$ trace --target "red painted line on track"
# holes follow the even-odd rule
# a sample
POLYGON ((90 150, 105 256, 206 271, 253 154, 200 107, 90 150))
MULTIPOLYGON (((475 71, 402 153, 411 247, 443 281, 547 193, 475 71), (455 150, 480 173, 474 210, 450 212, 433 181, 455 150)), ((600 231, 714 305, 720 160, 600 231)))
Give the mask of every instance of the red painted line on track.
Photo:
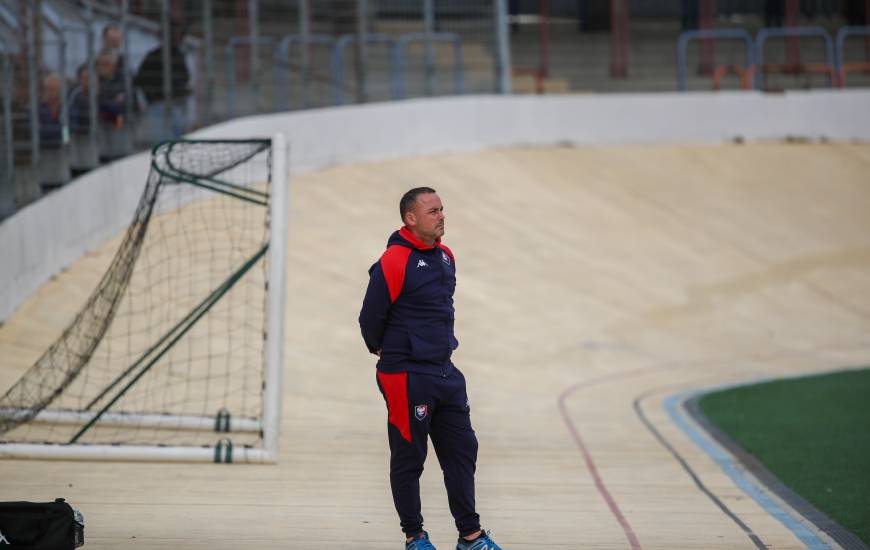
MULTIPOLYGON (((736 357, 714 361, 700 361, 668 362, 648 367, 610 374, 575 384, 563 391, 558 399, 559 409, 563 419, 583 456, 590 474, 593 478, 597 489, 622 528, 632 550, 642 550, 639 540, 604 483, 591 456, 576 427, 569 417, 565 403, 568 397, 576 391, 604 383, 627 378, 637 375, 647 374, 653 371, 659 371, 692 366, 716 364, 728 364, 740 359, 736 357)), ((805 358, 812 355, 802 351, 798 353, 787 353, 773 354, 761 356, 755 359, 781 359, 795 357, 805 358)), ((851 347, 845 349, 851 352, 851 347)))
POLYGON ((565 404, 566 399, 577 390, 609 380, 631 376, 640 373, 648 373, 651 368, 644 368, 605 377, 574 385, 565 390, 559 397, 559 408, 563 419, 581 452, 598 491, 623 530, 632 550, 643 550, 634 531, 621 511, 615 500, 607 488, 588 449, 584 443, 576 427, 569 417, 565 404))

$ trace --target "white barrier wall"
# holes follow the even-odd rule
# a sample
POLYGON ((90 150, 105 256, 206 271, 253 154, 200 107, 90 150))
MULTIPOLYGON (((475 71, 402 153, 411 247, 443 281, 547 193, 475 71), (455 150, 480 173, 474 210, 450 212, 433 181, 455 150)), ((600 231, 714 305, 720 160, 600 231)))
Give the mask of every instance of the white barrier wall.
MULTIPOLYGON (((828 90, 779 94, 748 92, 543 96, 470 96, 373 104, 248 117, 216 125, 193 134, 200 138, 231 138, 268 137, 279 132, 288 136, 290 172, 295 174, 353 162, 514 145, 726 142, 739 136, 748 141, 796 137, 837 140, 870 140, 870 90, 828 90)), ((14 309, 58 271, 126 227, 132 217, 148 172, 148 154, 143 152, 94 171, 0 223, 0 321, 7 318, 14 309)))

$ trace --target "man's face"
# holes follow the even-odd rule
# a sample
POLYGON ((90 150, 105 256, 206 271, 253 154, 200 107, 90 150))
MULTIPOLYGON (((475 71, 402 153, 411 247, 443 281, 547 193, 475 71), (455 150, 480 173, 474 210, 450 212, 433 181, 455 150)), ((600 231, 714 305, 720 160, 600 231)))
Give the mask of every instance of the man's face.
POLYGON ((43 101, 49 104, 60 104, 60 79, 49 77, 44 80, 43 97, 43 101))
POLYGON ((104 43, 105 47, 111 49, 120 50, 122 45, 122 34, 120 29, 113 27, 109 27, 111 28, 106 29, 104 37, 104 43))
POLYGON ((432 241, 432 242, 444 235, 444 211, 442 203, 437 194, 432 193, 418 195, 411 209, 406 215, 406 223, 411 230, 415 232, 426 241, 432 241))

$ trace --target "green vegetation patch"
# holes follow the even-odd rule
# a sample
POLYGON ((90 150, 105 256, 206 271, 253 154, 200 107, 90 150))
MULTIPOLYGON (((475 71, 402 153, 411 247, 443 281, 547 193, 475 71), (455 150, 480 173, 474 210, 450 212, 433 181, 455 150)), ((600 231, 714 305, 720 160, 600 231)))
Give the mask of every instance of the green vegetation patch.
POLYGON ((870 545, 870 420, 870 368, 802 378, 775 381, 708 394, 699 401, 699 407, 709 420, 757 459, 782 482, 836 522, 870 545))

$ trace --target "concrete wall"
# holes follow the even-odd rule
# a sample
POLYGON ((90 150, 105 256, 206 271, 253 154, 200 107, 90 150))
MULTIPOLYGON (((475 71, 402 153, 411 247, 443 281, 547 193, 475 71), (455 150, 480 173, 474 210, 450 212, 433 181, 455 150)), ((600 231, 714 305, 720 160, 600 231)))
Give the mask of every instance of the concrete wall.
MULTIPOLYGON (((193 134, 200 138, 230 138, 267 137, 280 131, 288 137, 291 173, 298 174, 340 164, 509 145, 725 142, 739 136, 748 141, 778 139, 790 136, 837 140, 870 140, 870 90, 794 92, 774 95, 751 92, 565 96, 473 96, 374 104, 249 117, 220 124, 193 134)), ((143 152, 94 171, 0 223, 0 321, 8 317, 15 308, 57 272, 128 225, 147 177, 148 155, 143 152)))

